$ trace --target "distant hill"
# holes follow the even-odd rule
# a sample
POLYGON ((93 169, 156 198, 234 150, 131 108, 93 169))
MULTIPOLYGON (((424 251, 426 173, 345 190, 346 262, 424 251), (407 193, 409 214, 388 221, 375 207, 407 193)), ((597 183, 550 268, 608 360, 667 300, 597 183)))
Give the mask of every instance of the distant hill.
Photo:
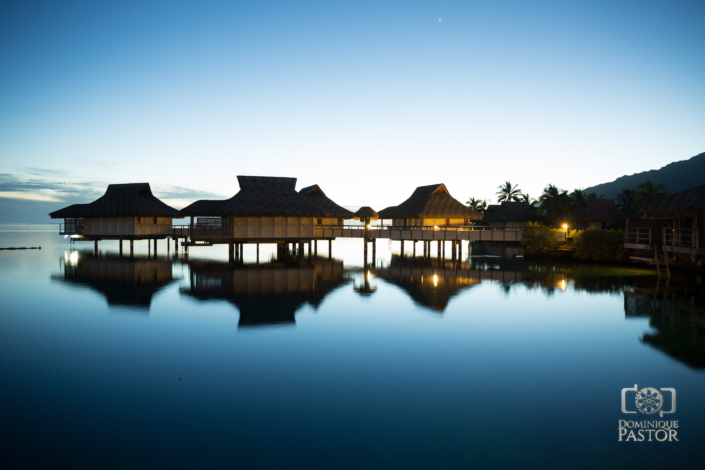
POLYGON ((599 196, 603 193, 605 198, 613 199, 625 188, 635 189, 638 184, 650 180, 655 184, 666 184, 669 195, 696 186, 705 184, 705 152, 686 160, 671 163, 657 170, 652 170, 620 177, 613 181, 584 189, 584 192, 594 192, 599 196))

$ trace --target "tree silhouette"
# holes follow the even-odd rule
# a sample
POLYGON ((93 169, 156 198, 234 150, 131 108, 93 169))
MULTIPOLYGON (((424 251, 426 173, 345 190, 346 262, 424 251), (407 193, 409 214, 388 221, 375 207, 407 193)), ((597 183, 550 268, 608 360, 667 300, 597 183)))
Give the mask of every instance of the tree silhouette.
POLYGON ((539 200, 541 201, 541 210, 548 221, 554 222, 561 216, 570 211, 570 198, 567 191, 559 189, 555 185, 549 184, 544 190, 539 200))
POLYGON ((621 193, 617 196, 616 201, 616 207, 624 212, 629 215, 635 215, 636 204, 635 201, 636 191, 633 189, 623 189, 621 193))
POLYGON ((662 184, 654 185, 651 180, 647 180, 647 181, 638 185, 636 189, 635 200, 635 204, 638 210, 641 211, 648 205, 661 200, 669 196, 666 185, 662 184))
POLYGON ((521 191, 516 184, 513 187, 510 181, 506 181, 503 185, 498 186, 497 199, 498 202, 508 202, 513 201, 517 202, 521 201, 521 191))
POLYGON ((486 210, 487 204, 485 200, 481 200, 477 199, 471 197, 466 203, 470 208, 478 212, 482 213, 486 210))

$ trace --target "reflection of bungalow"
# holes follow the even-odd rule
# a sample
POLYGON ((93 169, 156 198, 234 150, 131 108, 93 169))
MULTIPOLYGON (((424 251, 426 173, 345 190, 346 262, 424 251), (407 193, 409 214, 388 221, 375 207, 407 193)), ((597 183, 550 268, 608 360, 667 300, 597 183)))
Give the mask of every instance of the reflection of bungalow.
POLYGON ((482 220, 482 215, 466 206, 451 196, 443 183, 426 186, 418 187, 408 199, 399 205, 386 208, 378 212, 380 219, 392 220, 392 225, 399 226, 428 226, 451 225, 467 225, 473 220, 482 220))
POLYGON ((343 225, 344 219, 351 219, 355 216, 352 212, 340 206, 325 195, 321 188, 317 185, 312 185, 299 190, 299 194, 303 195, 307 200, 313 203, 321 209, 320 213, 316 218, 316 225, 343 225))
MULTIPOLYGON (((192 221, 196 216, 194 238, 215 243, 222 243, 254 241, 261 243, 277 243, 294 242, 314 239, 314 226, 324 223, 326 218, 334 218, 336 223, 338 218, 347 216, 348 211, 343 212, 321 208, 310 198, 301 194, 295 190, 296 178, 244 176, 237 176, 241 191, 228 200, 199 200, 180 211, 185 216, 190 216, 192 221)), ((316 197, 321 196, 334 204, 320 192, 316 197)))
POLYGON ((75 238, 92 240, 109 239, 162 239, 172 235, 172 218, 180 217, 179 212, 162 202, 153 195, 148 183, 138 183, 134 184, 110 184, 104 195, 93 202, 86 204, 75 204, 51 213, 51 219, 66 219, 60 230, 61 234, 71 235, 75 238))
POLYGON ((701 294, 698 299, 693 291, 688 289, 681 290, 672 288, 667 295, 658 295, 658 286, 654 288, 633 288, 624 291, 624 308, 626 317, 648 317, 651 331, 644 333, 641 341, 694 369, 701 370, 705 369, 705 328, 702 321, 703 311, 703 299, 701 294))
POLYGON ((174 281, 171 262, 167 260, 153 259, 139 259, 111 256, 94 256, 88 253, 72 252, 64 261, 64 274, 52 277, 66 283, 86 287, 99 293, 105 297, 109 306, 114 307, 124 307, 145 310, 149 310, 153 296, 174 281))
POLYGON ((295 323, 295 314, 303 305, 308 304, 317 309, 327 295, 348 281, 344 276, 343 263, 339 261, 315 259, 311 261, 285 264, 280 262, 255 265, 235 265, 205 261, 192 261, 188 262, 191 279, 190 286, 181 289, 181 293, 202 301, 217 300, 225 300, 237 307, 240 315, 239 326, 250 326, 295 323))
POLYGON ((532 206, 527 202, 511 202, 505 201, 498 205, 490 205, 483 215, 482 222, 487 225, 501 227, 523 227, 533 211, 532 206))
POLYGON ((632 259, 643 261, 650 260, 646 255, 654 256, 654 249, 668 253, 673 260, 680 257, 687 262, 702 263, 702 259, 698 260, 698 255, 705 255, 705 189, 704 185, 691 188, 672 195, 658 202, 649 205, 644 208, 647 219, 629 220, 625 235, 625 248, 638 250, 639 256, 633 256, 632 259))
POLYGON ((622 222, 628 219, 627 214, 618 209, 615 205, 613 199, 584 199, 576 210, 567 214, 563 218, 563 222, 567 224, 572 229, 579 229, 596 228, 603 229, 612 224, 622 222))

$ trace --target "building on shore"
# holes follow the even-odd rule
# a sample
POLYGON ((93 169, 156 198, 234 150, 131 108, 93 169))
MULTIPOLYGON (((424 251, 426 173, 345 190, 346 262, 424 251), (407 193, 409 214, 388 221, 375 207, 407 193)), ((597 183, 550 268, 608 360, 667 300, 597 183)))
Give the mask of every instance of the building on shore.
POLYGON ((418 187, 407 200, 397 206, 389 207, 379 211, 379 218, 392 221, 393 226, 419 226, 468 225, 473 221, 478 221, 482 219, 482 214, 471 209, 452 197, 443 183, 418 187))
POLYGON ((322 210, 316 218, 316 225, 343 225, 345 219, 354 219, 354 213, 340 206, 325 195, 319 185, 315 184, 301 189, 299 193, 322 210))
POLYGON ((172 236, 172 218, 180 217, 179 211, 167 205, 154 196, 148 183, 134 183, 130 184, 110 184, 104 195, 91 203, 72 205, 49 214, 52 219, 64 219, 59 232, 78 240, 97 240, 109 239, 122 240, 163 239, 172 236))
POLYGON ((482 221, 483 224, 496 227, 524 227, 535 209, 527 202, 502 201, 501 204, 488 206, 483 216, 482 221))
POLYGON ((563 223, 567 224, 570 229, 583 229, 594 228, 603 229, 610 225, 626 221, 629 218, 627 214, 617 208, 614 203, 614 199, 584 199, 576 210, 565 215, 562 219, 563 223))
POLYGON ((315 228, 334 218, 336 225, 339 218, 352 217, 352 213, 340 207, 328 198, 318 189, 319 194, 309 197, 295 190, 296 178, 249 176, 238 176, 240 191, 228 200, 199 200, 181 210, 181 214, 191 219, 189 234, 192 243, 199 241, 210 243, 275 243, 280 244, 309 242, 317 237, 315 228), (321 200, 321 196, 331 203, 328 209, 320 207, 313 199, 321 200))

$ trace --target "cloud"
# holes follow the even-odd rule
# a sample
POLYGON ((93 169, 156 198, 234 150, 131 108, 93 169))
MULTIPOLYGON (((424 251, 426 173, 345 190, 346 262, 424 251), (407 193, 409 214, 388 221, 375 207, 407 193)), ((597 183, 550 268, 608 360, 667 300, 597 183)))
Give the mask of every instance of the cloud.
POLYGON ((62 202, 62 200, 54 196, 39 193, 35 193, 15 191, 0 191, 0 198, 18 199, 25 200, 33 201, 52 202, 62 202))
POLYGON ((215 193, 176 186, 171 186, 164 189, 153 189, 154 194, 161 199, 170 199, 191 200, 191 202, 201 199, 222 199, 230 197, 215 193))

